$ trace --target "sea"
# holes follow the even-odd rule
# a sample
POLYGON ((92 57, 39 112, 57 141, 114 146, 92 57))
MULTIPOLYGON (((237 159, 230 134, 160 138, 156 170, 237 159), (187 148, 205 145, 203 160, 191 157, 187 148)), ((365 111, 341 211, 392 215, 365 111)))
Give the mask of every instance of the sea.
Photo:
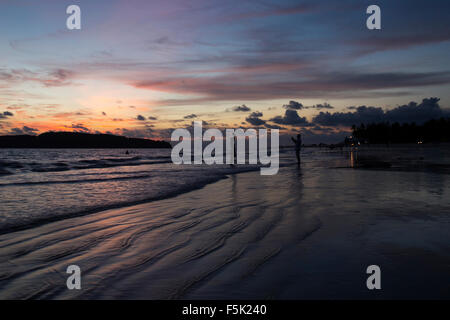
MULTIPOLYGON (((172 163, 169 149, 0 149, 0 234, 48 222, 91 213, 113 208, 123 207, 170 197, 196 189, 225 178, 231 175, 261 169, 256 165, 176 165, 172 163)), ((357 149, 303 148, 302 158, 313 165, 334 168, 357 168, 355 161, 360 161, 365 164, 364 159, 380 159, 393 165, 390 170, 434 171, 445 174, 449 172, 450 156, 450 146, 426 146, 406 145, 392 147, 387 146, 363 147, 357 149)), ((280 148, 280 167, 296 165, 295 154, 293 148, 280 148)), ((369 166, 361 166, 367 169, 378 169, 379 162, 369 162, 369 166)))

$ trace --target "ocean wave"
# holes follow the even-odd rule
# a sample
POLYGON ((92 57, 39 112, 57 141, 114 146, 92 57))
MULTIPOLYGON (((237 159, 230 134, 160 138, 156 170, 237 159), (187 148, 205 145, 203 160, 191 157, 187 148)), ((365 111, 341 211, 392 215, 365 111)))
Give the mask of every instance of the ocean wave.
POLYGON ((52 172, 72 170, 97 169, 124 166, 130 166, 151 165, 169 163, 171 163, 171 161, 164 160, 144 161, 135 162, 127 161, 113 163, 109 163, 101 160, 92 160, 92 162, 84 162, 88 165, 80 165, 80 163, 72 164, 68 164, 67 163, 65 167, 61 166, 39 166, 31 168, 31 172, 52 172))
POLYGON ((11 174, 27 172, 53 172, 73 170, 93 169, 102 168, 106 168, 122 166, 135 166, 171 163, 171 159, 170 156, 133 156, 135 157, 117 158, 111 157, 95 159, 80 159, 73 161, 64 160, 52 161, 31 161, 16 161, 0 160, 0 175, 5 174, 11 174))
POLYGON ((25 182, 0 183, 0 187, 19 186, 43 185, 50 184, 57 184, 90 183, 101 182, 114 181, 127 180, 138 179, 142 179, 151 177, 151 175, 139 175, 120 177, 103 178, 89 179, 64 180, 37 181, 25 182))
MULTIPOLYGON (((0 184, 0 191, 11 192, 10 187, 26 188, 26 193, 35 193, 44 198, 41 187, 46 186, 58 185, 57 189, 49 189, 54 199, 47 199, 44 207, 39 207, 36 203, 32 204, 32 215, 22 215, 12 214, 5 216, 0 216, 0 234, 7 233, 51 222, 111 209, 125 207, 172 197, 197 189, 202 188, 208 184, 227 178, 231 174, 260 170, 258 166, 249 166, 235 167, 225 166, 219 167, 190 166, 182 168, 175 168, 171 171, 157 170, 149 174, 138 174, 122 177, 111 177, 88 179, 37 181, 23 181, 0 184), (156 187, 147 191, 147 197, 137 191, 130 199, 118 193, 111 194, 106 190, 102 193, 91 197, 95 202, 89 203, 90 199, 81 197, 79 202, 74 200, 77 206, 70 206, 65 200, 61 203, 53 196, 63 191, 60 186, 69 185, 75 186, 65 190, 70 190, 69 197, 75 197, 84 189, 102 191, 102 187, 93 186, 92 183, 106 183, 114 181, 132 181, 131 189, 142 189, 142 182, 137 183, 137 181, 147 181, 145 185, 151 185, 156 187), (62 208, 62 204, 67 207, 62 208)), ((16 192, 20 198, 20 190, 16 192)), ((110 185, 105 185, 106 189, 110 185)))

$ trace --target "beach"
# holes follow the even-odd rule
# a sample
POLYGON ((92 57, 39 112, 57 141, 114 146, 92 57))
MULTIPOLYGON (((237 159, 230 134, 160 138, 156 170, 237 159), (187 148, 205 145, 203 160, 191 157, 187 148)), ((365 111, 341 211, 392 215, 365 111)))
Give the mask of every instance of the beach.
POLYGON ((262 176, 256 171, 233 174, 197 189, 166 198, 43 223, 21 230, 0 234, 0 299, 306 299, 441 299, 450 297, 450 209, 450 190, 449 175, 444 172, 412 170, 372 170, 351 168, 351 156, 335 152, 325 157, 306 152, 300 169, 295 164, 282 166, 275 176, 262 176), (374 264, 380 266, 382 275, 382 289, 373 291, 366 288, 366 267, 374 264), (70 265, 80 266, 82 276, 82 290, 68 290, 66 286, 66 268, 70 265))

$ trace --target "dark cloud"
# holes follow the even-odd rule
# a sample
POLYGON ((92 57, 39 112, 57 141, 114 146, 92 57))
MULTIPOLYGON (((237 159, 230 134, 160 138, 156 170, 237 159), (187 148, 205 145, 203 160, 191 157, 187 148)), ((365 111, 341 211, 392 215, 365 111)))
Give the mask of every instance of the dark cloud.
POLYGON ((361 123, 392 122, 397 122, 401 123, 410 122, 422 123, 428 120, 433 119, 450 116, 450 112, 441 108, 438 103, 440 99, 436 98, 431 98, 427 99, 423 99, 422 103, 411 102, 406 105, 399 106, 391 110, 386 111, 379 107, 368 107, 364 106, 356 107, 349 107, 350 110, 357 110, 354 112, 336 112, 332 113, 326 112, 321 112, 317 115, 313 117, 313 123, 325 126, 345 126, 358 125, 361 123))
POLYGON ((184 116, 184 119, 190 119, 197 118, 197 115, 195 114, 192 114, 184 116))
POLYGON ((73 124, 70 126, 64 126, 64 127, 72 129, 75 129, 75 131, 80 132, 91 132, 91 130, 90 130, 81 123, 77 123, 79 124, 73 124))
POLYGON ((399 106, 391 110, 386 111, 385 116, 387 121, 394 122, 411 122, 422 123, 431 119, 435 119, 443 117, 450 117, 450 111, 441 108, 439 104, 440 98, 430 98, 428 99, 423 99, 421 103, 411 102, 406 105, 399 106))
POLYGON ((106 116, 106 113, 104 112, 102 112, 102 115, 106 116))
POLYGON ((290 101, 287 105, 283 105, 283 108, 293 110, 298 110, 303 109, 303 105, 301 103, 294 101, 290 101))
POLYGON ((334 109, 334 107, 327 103, 319 104, 311 106, 304 106, 303 104, 296 101, 290 101, 289 104, 283 106, 284 109, 294 110, 309 109, 319 109, 317 110, 324 109, 334 109))
POLYGON ((136 120, 143 121, 147 120, 146 119, 144 116, 140 115, 139 114, 136 118, 136 120))
POLYGON ((269 120, 278 124, 284 125, 301 126, 305 126, 309 125, 308 121, 307 121, 306 117, 300 117, 297 112, 296 110, 287 109, 284 116, 277 116, 269 120))
POLYGON ((254 126, 258 126, 266 124, 266 121, 259 118, 263 116, 263 113, 258 111, 254 111, 256 112, 252 112, 246 119, 247 122, 254 126))
POLYGON ((17 135, 36 135, 39 130, 35 128, 33 128, 26 126, 21 127, 23 128, 12 128, 10 132, 10 134, 17 135))
POLYGON ((263 113, 259 111, 254 111, 256 112, 252 112, 249 117, 251 117, 258 118, 263 116, 263 113))
POLYGON ((149 115, 148 120, 157 120, 157 117, 151 116, 150 117, 149 115))
POLYGON ((12 115, 14 114, 8 111, 6 111, 2 113, 0 111, 0 119, 6 119, 8 117, 14 116, 12 115))
POLYGON ((246 121, 252 125, 257 126, 263 125, 267 122, 266 121, 259 118, 252 117, 248 117, 247 116, 246 121))
POLYGON ((376 107, 371 107, 361 106, 356 109, 356 112, 337 112, 333 113, 325 112, 320 112, 318 115, 314 116, 312 122, 316 124, 327 126, 350 126, 354 124, 364 123, 369 122, 380 122, 384 120, 384 112, 382 108, 376 107))
POLYGON ((323 103, 325 104, 318 104, 311 107, 312 108, 320 110, 323 109, 334 109, 334 107, 327 103, 323 103))
POLYGON ((232 108, 233 111, 240 112, 247 112, 251 111, 251 108, 250 108, 243 104, 244 105, 238 106, 236 106, 232 108))

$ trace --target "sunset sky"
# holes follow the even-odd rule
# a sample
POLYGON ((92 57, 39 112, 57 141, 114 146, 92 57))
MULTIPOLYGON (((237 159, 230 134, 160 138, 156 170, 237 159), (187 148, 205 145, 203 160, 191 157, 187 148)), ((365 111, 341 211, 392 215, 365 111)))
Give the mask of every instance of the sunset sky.
POLYGON ((359 1, 201 0, 140 1, 90 0, 82 1, 0 0, 0 134, 38 134, 49 130, 66 131, 105 132, 130 136, 167 139, 172 129, 189 126, 193 120, 202 120, 211 127, 246 127, 279 128, 284 135, 303 131, 308 142, 330 141, 341 137, 354 121, 378 120, 415 121, 447 114, 450 104, 450 4, 448 0, 422 1, 359 1), (382 30, 367 30, 365 9, 372 4, 380 5, 382 12, 382 30), (72 4, 80 5, 82 14, 82 30, 66 29, 66 7, 72 4))

